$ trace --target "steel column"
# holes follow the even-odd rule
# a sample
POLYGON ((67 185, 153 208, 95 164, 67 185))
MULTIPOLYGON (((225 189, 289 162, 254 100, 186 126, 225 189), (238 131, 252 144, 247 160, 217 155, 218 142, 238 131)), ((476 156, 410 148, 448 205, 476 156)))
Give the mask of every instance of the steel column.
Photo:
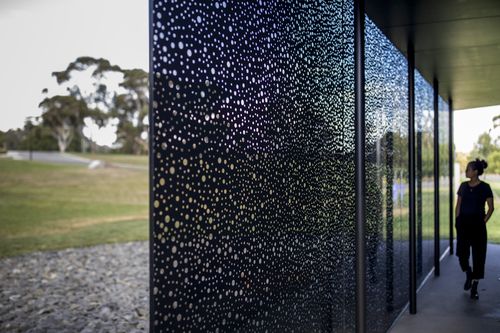
POLYGON ((417 310, 416 297, 417 284, 416 267, 416 204, 415 167, 415 59, 413 42, 409 40, 408 49, 408 98, 409 104, 408 109, 409 113, 408 122, 408 140, 409 162, 409 232, 409 254, 410 288, 409 293, 410 297, 410 314, 415 314, 417 310))
POLYGON ((365 247, 365 166, 364 164, 365 158, 365 69, 364 65, 365 59, 364 34, 365 22, 364 18, 365 12, 365 4, 364 0, 354 0, 354 40, 355 48, 354 52, 355 62, 355 158, 356 206, 356 301, 356 333, 362 333, 366 332, 366 282, 365 247))
POLYGON ((439 151, 439 105, 438 101, 439 95, 439 84, 436 78, 433 82, 434 124, 434 209, 434 275, 439 277, 440 273, 440 220, 439 179, 440 174, 439 151))

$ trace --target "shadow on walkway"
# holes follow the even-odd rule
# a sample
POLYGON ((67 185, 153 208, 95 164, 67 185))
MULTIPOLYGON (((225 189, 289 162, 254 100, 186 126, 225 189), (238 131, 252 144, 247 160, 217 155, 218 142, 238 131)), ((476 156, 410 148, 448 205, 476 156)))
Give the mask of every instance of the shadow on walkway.
POLYGON ((452 332, 457 333, 467 332, 496 333, 500 332, 500 245, 488 244, 485 279, 479 282, 479 300, 470 300, 470 293, 463 290, 463 284, 465 280, 465 275, 460 269, 457 257, 448 255, 441 261, 441 277, 431 276, 417 295, 417 315, 410 315, 408 310, 403 314, 389 332, 394 333, 411 333, 415 332, 438 333, 452 332))

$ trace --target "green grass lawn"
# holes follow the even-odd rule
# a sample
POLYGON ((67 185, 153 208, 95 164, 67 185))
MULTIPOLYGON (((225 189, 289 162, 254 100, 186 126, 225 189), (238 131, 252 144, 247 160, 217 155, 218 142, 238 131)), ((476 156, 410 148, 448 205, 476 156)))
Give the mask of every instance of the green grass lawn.
POLYGON ((500 243, 500 183, 496 183, 487 181, 490 185, 493 191, 495 196, 494 201, 495 211, 490 219, 487 224, 488 236, 488 241, 495 243, 500 243))
MULTIPOLYGON (((0 159, 0 257, 16 255, 39 250, 53 250, 71 247, 78 247, 106 243, 148 239, 148 170, 109 168, 92 170, 82 167, 0 159)), ((489 242, 500 243, 500 183, 488 181, 495 193, 495 205, 497 209, 488 224, 489 242)), ((148 160, 147 156, 76 154, 91 159, 98 159, 113 163, 123 163, 147 167, 148 160)), ((433 206, 433 193, 427 189, 424 193, 423 219, 429 222, 423 224, 423 238, 433 238, 433 214, 430 210, 433 206)), ((407 234, 407 208, 395 213, 395 232, 399 232, 404 239, 407 234)), ((448 220, 445 207, 441 207, 441 218, 448 220)), ((441 205, 447 200, 446 189, 441 194, 441 205)), ((440 229, 447 235, 448 229, 447 224, 440 229)))
MULTIPOLYGON (((494 193, 494 203, 495 211, 490 219, 487 224, 488 236, 488 242, 495 243, 500 243, 500 182, 496 182, 489 179, 484 180, 490 185, 494 193)), ((466 181, 468 179, 461 178, 460 182, 466 181)), ((455 193, 458 188, 459 184, 457 184, 455 191, 455 193)), ((456 229, 455 231, 455 238, 456 236, 456 229)))
POLYGON ((38 250, 52 250, 70 247, 78 247, 106 243, 148 239, 148 171, 119 169, 115 168, 90 170, 84 167, 47 164, 34 162, 0 159, 0 257, 11 256, 38 250))
MULTIPOLYGON (((433 210, 434 204, 434 197, 433 190, 428 189, 423 191, 422 222, 422 237, 425 239, 434 239, 434 214, 433 210)), ((495 194, 494 204, 496 209, 488 223, 488 241, 492 243, 500 243, 500 183, 496 183, 491 181, 487 181, 491 186, 495 194)), ((449 235, 449 213, 447 204, 448 196, 448 189, 442 188, 440 192, 440 217, 441 221, 440 232, 446 239, 449 235)), ((408 209, 405 208, 402 215, 395 211, 395 219, 394 232, 401 235, 400 238, 404 239, 408 239, 408 209)), ((456 240, 456 231, 454 228, 454 236, 456 240)), ((453 213, 455 210, 455 206, 453 206, 453 213)))
MULTIPOLYGON (((488 231, 488 241, 492 243, 500 243, 500 183, 490 182, 492 181, 487 181, 490 185, 493 191, 495 196, 494 201, 494 205, 496 209, 493 214, 487 225, 488 231)), ((448 207, 445 202, 448 198, 447 194, 442 189, 440 200, 440 213, 441 221, 449 219, 449 214, 447 211, 448 207)), ((441 224, 441 234, 449 235, 449 226, 441 224)), ((427 195, 433 196, 433 194, 423 192, 424 196, 427 195)), ((433 229, 428 231, 429 235, 433 234, 433 229)), ((456 200, 453 207, 453 212, 455 212, 456 200)), ((454 236, 456 240, 456 230, 454 230, 454 236)), ((455 201, 456 199, 456 193, 455 195, 455 201)), ((424 212, 424 218, 425 216, 425 210, 424 212)))

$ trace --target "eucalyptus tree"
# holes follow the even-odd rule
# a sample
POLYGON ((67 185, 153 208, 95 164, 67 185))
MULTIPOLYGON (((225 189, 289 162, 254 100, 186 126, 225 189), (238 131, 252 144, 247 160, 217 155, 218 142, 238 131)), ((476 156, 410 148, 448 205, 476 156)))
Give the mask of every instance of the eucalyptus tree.
POLYGON ((129 153, 140 154, 148 151, 148 110, 149 97, 148 82, 148 73, 140 69, 132 69, 130 70, 122 70, 124 75, 123 80, 120 84, 124 91, 123 93, 117 95, 115 99, 114 106, 111 112, 111 116, 118 119, 117 132, 118 143, 121 144, 123 151, 129 153))
POLYGON ((46 98, 38 105, 43 111, 42 115, 43 125, 49 128, 52 134, 56 138, 60 153, 61 152, 65 152, 72 140, 75 134, 75 131, 84 118, 91 115, 93 111, 87 107, 84 101, 78 99, 74 96, 70 95, 66 96, 57 95, 55 96, 46 98))
POLYGON ((105 126, 109 119, 109 112, 113 107, 117 93, 116 89, 110 86, 114 80, 116 87, 123 76, 121 68, 116 65, 112 65, 108 60, 101 58, 85 57, 78 58, 69 64, 65 70, 51 73, 56 79, 58 84, 65 87, 70 96, 82 101, 86 104, 87 109, 93 111, 86 114, 75 126, 77 133, 82 140, 81 145, 83 151, 93 147, 91 139, 85 137, 83 130, 87 122, 93 123, 100 127, 105 126))

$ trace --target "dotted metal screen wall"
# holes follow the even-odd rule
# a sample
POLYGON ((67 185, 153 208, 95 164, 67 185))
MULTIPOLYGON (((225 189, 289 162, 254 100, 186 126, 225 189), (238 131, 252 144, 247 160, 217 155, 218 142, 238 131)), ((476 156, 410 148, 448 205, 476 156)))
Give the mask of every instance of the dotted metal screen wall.
MULTIPOLYGON (((353 332, 355 328, 355 272, 354 65, 354 17, 352 0, 314 1, 237 1, 151 0, 151 246, 151 332, 216 332, 353 332)), ((408 62, 370 20, 366 17, 366 83, 366 247, 367 317, 370 332, 386 332, 409 299, 408 62)), ((417 270, 420 283, 432 268, 434 255, 433 88, 417 71, 415 76, 417 179, 417 270)), ((447 247, 449 194, 446 194, 448 154, 440 155, 441 217, 442 252, 447 247)), ((440 99, 440 152, 449 146, 447 104, 440 99)))
POLYGON ((354 272, 354 118, 353 5, 351 1, 167 1, 153 0, 152 5, 152 202, 152 276, 153 294, 151 314, 154 332, 292 331, 313 332, 354 330, 354 272))
POLYGON ((415 113, 416 145, 416 192, 417 244, 417 275, 419 283, 423 281, 428 272, 431 271, 434 265, 434 216, 435 212, 434 197, 434 102, 433 88, 416 69, 415 74, 415 113))
POLYGON ((439 210, 440 232, 440 248, 441 254, 445 252, 449 245, 450 227, 450 208, 451 200, 449 190, 450 179, 449 160, 450 159, 449 152, 450 139, 449 134, 450 127, 449 120, 449 106, 442 97, 438 97, 439 131, 439 182, 439 191, 440 205, 439 210))
POLYGON ((406 59, 370 20, 366 17, 366 89, 366 197, 367 203, 366 253, 368 294, 367 299, 367 320, 370 324, 369 332, 385 332, 408 301, 409 263, 408 225, 409 221, 408 174, 408 65, 406 59))

